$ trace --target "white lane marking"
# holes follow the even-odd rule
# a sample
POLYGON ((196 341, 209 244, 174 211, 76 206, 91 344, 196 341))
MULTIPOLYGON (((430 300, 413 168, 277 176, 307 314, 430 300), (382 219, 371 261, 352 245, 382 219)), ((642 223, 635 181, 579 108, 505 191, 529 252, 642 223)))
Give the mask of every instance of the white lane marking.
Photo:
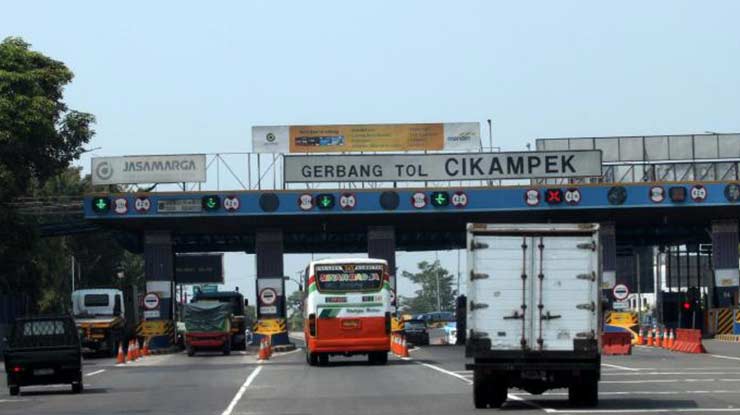
POLYGON ((263 368, 262 366, 257 366, 246 379, 244 383, 240 388, 237 393, 232 400, 229 405, 222 413, 222 415, 231 415, 232 411, 243 395, 247 389, 257 376, 263 368))
MULTIPOLYGON (((473 381, 467 378, 452 371, 449 371, 440 367, 426 363, 419 362, 407 357, 403 357, 402 360, 412 361, 417 364, 430 368, 434 370, 454 377, 463 381, 468 385, 472 385, 473 381)), ((507 394, 507 398, 516 401, 520 402, 530 407, 541 410, 545 410, 546 409, 540 406, 535 403, 527 401, 519 397, 512 394, 507 394)))
POLYGON ((639 371, 640 369, 626 367, 612 364, 602 363, 602 366, 604 366, 622 370, 627 371, 639 371))
POLYGON ((84 375, 88 377, 97 375, 98 374, 102 373, 106 371, 105 369, 100 369, 102 370, 95 371, 84 375))
POLYGON ((473 373, 473 371, 471 370, 463 370, 459 371, 454 371, 454 373, 462 375, 466 375, 467 374, 469 375, 473 373))
POLYGON ((418 362, 408 358, 401 358, 404 360, 410 360, 417 364, 430 368, 437 371, 454 377, 461 380, 470 385, 472 385, 473 381, 463 376, 451 371, 449 371, 440 367, 426 363, 418 362))
POLYGON ((740 362, 740 357, 725 356, 721 355, 712 354, 708 354, 708 356, 721 359, 734 360, 739 360, 740 362))
POLYGON ((29 400, 25 399, 0 399, 0 403, 4 403, 21 402, 26 402, 29 400))

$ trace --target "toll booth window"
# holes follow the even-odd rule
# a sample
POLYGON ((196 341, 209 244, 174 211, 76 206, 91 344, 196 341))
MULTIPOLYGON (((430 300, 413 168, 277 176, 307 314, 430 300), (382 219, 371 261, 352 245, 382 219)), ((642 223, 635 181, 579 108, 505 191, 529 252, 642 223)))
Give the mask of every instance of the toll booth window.
POLYGON ((106 294, 88 294, 90 295, 85 295, 84 300, 84 305, 87 307, 105 307, 109 306, 109 296, 106 294))
POLYGON ((339 264, 335 265, 316 265, 315 270, 318 290, 322 292, 341 292, 378 291, 382 288, 384 267, 380 264, 339 264))

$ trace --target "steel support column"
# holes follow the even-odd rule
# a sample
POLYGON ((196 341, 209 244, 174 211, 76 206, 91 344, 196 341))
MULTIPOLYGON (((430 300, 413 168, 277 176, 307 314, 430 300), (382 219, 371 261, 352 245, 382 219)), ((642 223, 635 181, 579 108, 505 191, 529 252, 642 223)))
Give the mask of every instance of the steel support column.
POLYGON ((718 307, 731 307, 736 305, 739 282, 738 263, 739 258, 738 251, 738 220, 719 220, 712 222, 713 265, 714 269, 716 303, 718 307))
MULTIPOLYGON (((147 232, 144 236, 144 270, 147 293, 155 293, 160 297, 159 310, 145 310, 144 319, 149 320, 167 320, 171 323, 164 326, 170 330, 174 330, 173 318, 174 298, 174 254, 171 235, 168 231, 159 231, 155 232, 147 232)), ((163 333, 159 336, 154 336, 150 341, 150 347, 155 349, 170 347, 174 341, 174 332, 163 333)))
POLYGON ((603 295, 605 300, 604 304, 610 309, 613 302, 612 290, 616 284, 617 280, 616 270, 617 266, 616 245, 616 239, 615 226, 613 222, 609 222, 600 224, 600 241, 602 252, 602 267, 603 271, 602 282, 603 295))
POLYGON ((368 256, 371 258, 383 259, 387 261, 389 266, 389 271, 391 278, 391 286, 396 292, 396 261, 395 254, 396 248, 395 229, 391 226, 372 226, 368 228, 367 238, 368 244, 368 256))

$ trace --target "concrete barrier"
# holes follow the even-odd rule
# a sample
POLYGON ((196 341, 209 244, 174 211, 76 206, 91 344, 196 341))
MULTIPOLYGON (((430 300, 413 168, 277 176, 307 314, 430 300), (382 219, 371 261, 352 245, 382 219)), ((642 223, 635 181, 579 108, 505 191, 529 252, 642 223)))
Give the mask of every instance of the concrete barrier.
POLYGON ((628 332, 610 332, 608 333, 602 333, 602 354, 607 355, 631 355, 632 339, 632 335, 628 332))
POLYGON ((676 329, 676 338, 672 350, 687 353, 707 353, 702 343, 701 331, 696 329, 676 329))

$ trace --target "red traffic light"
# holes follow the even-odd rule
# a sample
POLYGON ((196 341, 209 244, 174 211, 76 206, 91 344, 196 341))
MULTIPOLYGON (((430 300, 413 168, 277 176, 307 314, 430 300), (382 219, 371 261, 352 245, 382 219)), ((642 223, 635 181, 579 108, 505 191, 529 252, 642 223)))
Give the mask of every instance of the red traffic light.
POLYGON ((689 310, 691 308, 691 304, 688 302, 684 302, 683 305, 683 307, 685 310, 689 310))

